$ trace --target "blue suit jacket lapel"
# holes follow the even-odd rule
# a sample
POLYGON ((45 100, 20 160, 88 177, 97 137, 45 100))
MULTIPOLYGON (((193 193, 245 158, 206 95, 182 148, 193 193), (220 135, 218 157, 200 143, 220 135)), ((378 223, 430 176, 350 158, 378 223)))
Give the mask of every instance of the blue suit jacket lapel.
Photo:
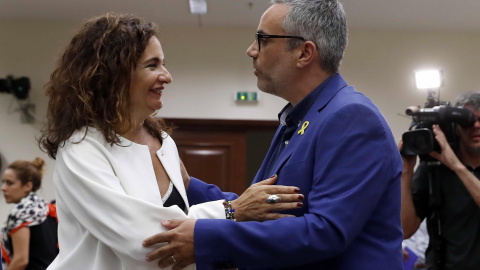
POLYGON ((298 144, 303 140, 308 139, 313 133, 308 131, 314 129, 315 122, 314 121, 318 120, 317 113, 322 110, 335 95, 343 88, 347 86, 346 81, 342 78, 340 74, 335 74, 336 77, 331 80, 322 91, 317 99, 308 112, 303 121, 299 126, 290 140, 288 145, 287 145, 275 164, 273 171, 278 174, 280 170, 288 160, 294 151, 298 149, 298 144), (302 127, 302 126, 305 121, 309 121, 309 126, 305 130, 303 135, 299 135, 298 133, 302 127))
POLYGON ((272 140, 272 142, 268 151, 263 161, 261 166, 254 179, 252 183, 253 184, 263 180, 263 176, 267 167, 267 165, 271 158, 275 149, 271 147, 274 145, 276 145, 276 142, 282 138, 279 137, 279 133, 282 127, 280 124, 272 140))
MULTIPOLYGON (((343 88, 347 86, 347 84, 340 74, 334 74, 335 78, 332 79, 324 89, 310 109, 303 121, 315 121, 316 117, 316 113, 322 110, 335 95, 343 88)), ((297 147, 298 143, 302 140, 302 137, 308 138, 311 133, 305 132, 303 136, 299 136, 298 131, 302 128, 301 124, 296 131, 280 156, 274 165, 273 172, 277 174, 291 156, 293 152, 297 147)), ((270 159, 273 153, 274 149, 270 147, 259 171, 258 171, 253 183, 255 183, 263 180, 262 177, 267 166, 267 163, 270 159)), ((277 141, 281 139, 278 135, 281 128, 280 125, 272 141, 271 145, 276 145, 277 141)), ((309 128, 313 130, 313 126, 309 128)))

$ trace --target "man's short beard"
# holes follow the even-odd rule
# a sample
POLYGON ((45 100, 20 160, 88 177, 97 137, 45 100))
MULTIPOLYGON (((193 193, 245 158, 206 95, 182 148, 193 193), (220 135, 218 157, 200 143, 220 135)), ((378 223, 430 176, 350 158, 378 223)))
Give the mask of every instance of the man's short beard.
POLYGON ((469 153, 471 153, 475 154, 480 153, 480 145, 479 147, 475 147, 467 146, 466 149, 469 153))

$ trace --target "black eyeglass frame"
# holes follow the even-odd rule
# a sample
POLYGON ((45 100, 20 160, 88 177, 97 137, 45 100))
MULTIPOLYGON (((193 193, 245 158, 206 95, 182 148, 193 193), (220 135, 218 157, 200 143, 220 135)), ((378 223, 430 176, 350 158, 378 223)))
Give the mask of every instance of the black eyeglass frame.
POLYGON ((261 44, 260 40, 264 38, 266 39, 271 38, 291 38, 300 39, 305 42, 306 40, 305 38, 298 36, 280 35, 273 35, 261 33, 257 32, 256 34, 257 40, 258 50, 259 52, 261 48, 261 44))

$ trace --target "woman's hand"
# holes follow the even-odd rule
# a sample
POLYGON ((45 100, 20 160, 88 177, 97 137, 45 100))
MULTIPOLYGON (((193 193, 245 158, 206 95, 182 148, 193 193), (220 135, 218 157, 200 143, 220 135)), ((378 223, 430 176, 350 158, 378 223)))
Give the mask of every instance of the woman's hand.
POLYGON ((408 253, 405 249, 406 248, 402 248, 402 253, 404 262, 407 262, 409 258, 409 254, 408 253))
POLYGON ((299 194, 300 190, 299 188, 292 186, 285 186, 273 185, 277 179, 277 175, 272 176, 272 177, 252 185, 238 198, 232 202, 232 207, 235 211, 235 219, 238 221, 260 221, 271 220, 286 217, 293 217, 293 215, 281 214, 275 212, 282 210, 293 209, 302 207, 304 203, 300 202, 305 198, 302 194, 299 194), (280 201, 276 203, 267 203, 267 199, 271 194, 276 194, 280 199, 280 201))

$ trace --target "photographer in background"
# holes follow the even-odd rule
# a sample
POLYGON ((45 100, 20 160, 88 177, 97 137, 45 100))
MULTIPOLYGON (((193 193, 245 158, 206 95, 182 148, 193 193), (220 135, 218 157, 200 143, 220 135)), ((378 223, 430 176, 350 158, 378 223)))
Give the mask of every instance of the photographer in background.
MULTIPOLYGON (((458 139, 458 151, 453 151, 444 134, 437 124, 433 126, 433 133, 441 148, 441 153, 433 151, 429 155, 442 163, 438 167, 438 179, 432 179, 438 182, 438 192, 441 197, 437 215, 429 202, 432 193, 429 189, 429 170, 427 161, 422 161, 414 173, 417 156, 402 155, 403 163, 402 186, 402 205, 401 216, 405 240, 413 235, 417 230, 423 219, 427 217, 427 228, 430 239, 425 257, 427 269, 466 270, 480 270, 480 130, 480 92, 471 92, 460 95, 457 99, 455 106, 461 106, 473 112, 477 120, 473 126, 469 128, 456 127, 456 132, 458 139), (441 237, 438 237, 437 229, 441 224, 441 237), (440 217, 440 224, 436 220, 436 216, 440 217)), ((403 146, 402 140, 399 145, 400 150, 403 146)))

